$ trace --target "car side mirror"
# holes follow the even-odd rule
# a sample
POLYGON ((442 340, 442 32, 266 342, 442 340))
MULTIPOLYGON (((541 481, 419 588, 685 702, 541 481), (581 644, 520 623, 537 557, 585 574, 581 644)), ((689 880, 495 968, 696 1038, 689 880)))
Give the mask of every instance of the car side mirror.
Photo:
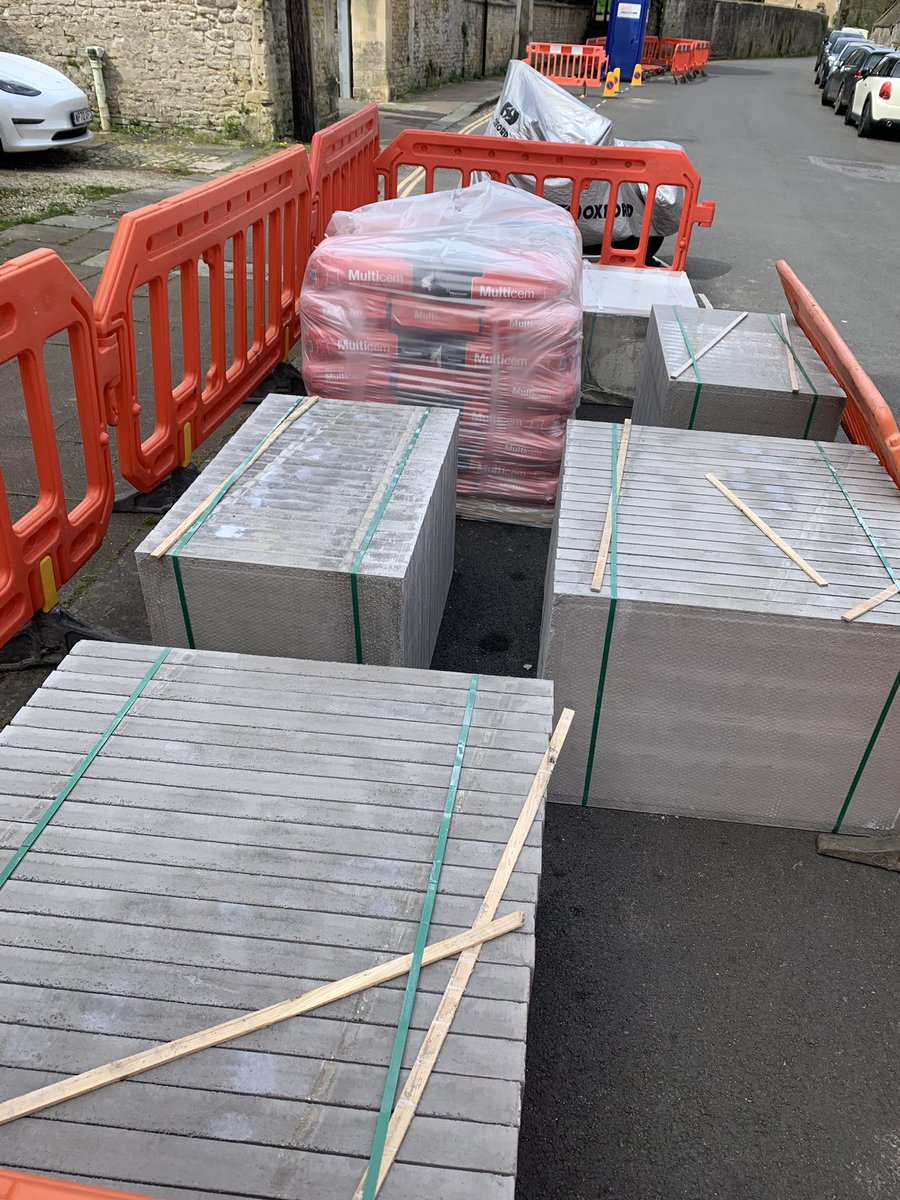
POLYGON ((869 76, 870 72, 869 70, 864 68, 865 69, 861 69, 859 73, 861 78, 865 79, 869 76))

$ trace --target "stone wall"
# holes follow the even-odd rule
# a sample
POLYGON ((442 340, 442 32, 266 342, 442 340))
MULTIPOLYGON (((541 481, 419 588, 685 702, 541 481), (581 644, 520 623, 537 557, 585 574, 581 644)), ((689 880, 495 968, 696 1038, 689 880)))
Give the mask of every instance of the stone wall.
POLYGON ((533 40, 537 42, 569 43, 576 44, 583 43, 591 12, 591 7, 550 2, 534 3, 533 30, 533 40))
MULTIPOLYGON (((392 97, 416 87, 436 87, 452 78, 481 74, 483 57, 485 9, 487 13, 487 55, 486 70, 488 74, 504 70, 510 57, 515 29, 516 0, 445 0, 439 4, 432 0, 394 0, 391 4, 390 67, 389 89, 392 97)), ((359 95, 357 71, 354 61, 354 92, 359 95)), ((357 4, 352 12, 355 19, 357 4)))
POLYGON ((160 127, 175 125, 216 132, 245 132, 260 139, 289 135, 293 124, 284 0, 12 0, 0 4, 0 44, 8 51, 34 57, 61 69, 78 83, 93 100, 92 78, 84 47, 98 44, 106 50, 105 79, 113 122, 138 122, 160 127))
POLYGON ((813 54, 828 30, 824 16, 816 12, 739 0, 665 0, 661 36, 705 39, 711 41, 711 57, 730 59, 802 55, 813 54))

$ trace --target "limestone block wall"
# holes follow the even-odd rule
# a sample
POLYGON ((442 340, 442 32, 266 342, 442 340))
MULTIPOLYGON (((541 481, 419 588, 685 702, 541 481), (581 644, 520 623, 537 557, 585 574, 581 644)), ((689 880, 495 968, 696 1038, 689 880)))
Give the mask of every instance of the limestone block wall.
POLYGON ((589 6, 548 2, 534 4, 534 19, 533 40, 539 42, 582 44, 584 39, 591 12, 589 6))
MULTIPOLYGON (((84 47, 97 44, 106 50, 105 77, 112 119, 118 123, 137 122, 159 127, 176 125, 215 132, 241 132, 263 139, 290 135, 292 120, 285 0, 56 0, 10 0, 0 5, 0 42, 8 51, 33 57, 61 69, 93 98, 91 74, 84 47)), ((313 0, 326 5, 334 0, 313 0)))

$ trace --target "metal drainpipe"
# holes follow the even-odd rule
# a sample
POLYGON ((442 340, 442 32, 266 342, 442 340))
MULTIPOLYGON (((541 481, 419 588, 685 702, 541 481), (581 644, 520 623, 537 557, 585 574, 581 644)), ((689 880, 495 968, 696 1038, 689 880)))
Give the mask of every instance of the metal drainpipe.
POLYGON ((102 65, 104 54, 104 48, 97 46, 87 46, 86 51, 92 69, 94 90, 96 95, 101 131, 111 131, 111 123, 102 65))

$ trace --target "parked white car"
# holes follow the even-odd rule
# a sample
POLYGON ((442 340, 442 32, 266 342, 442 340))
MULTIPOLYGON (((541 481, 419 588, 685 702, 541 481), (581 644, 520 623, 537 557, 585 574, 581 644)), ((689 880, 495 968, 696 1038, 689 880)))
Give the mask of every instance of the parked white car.
POLYGON ((857 125, 857 132, 860 137, 870 137, 878 130, 900 127, 900 54, 888 54, 867 77, 858 79, 846 117, 847 123, 857 125))
POLYGON ((6 153, 25 152, 84 143, 92 137, 89 127, 92 115, 90 105, 84 92, 58 70, 26 57, 0 52, 0 149, 6 153))

